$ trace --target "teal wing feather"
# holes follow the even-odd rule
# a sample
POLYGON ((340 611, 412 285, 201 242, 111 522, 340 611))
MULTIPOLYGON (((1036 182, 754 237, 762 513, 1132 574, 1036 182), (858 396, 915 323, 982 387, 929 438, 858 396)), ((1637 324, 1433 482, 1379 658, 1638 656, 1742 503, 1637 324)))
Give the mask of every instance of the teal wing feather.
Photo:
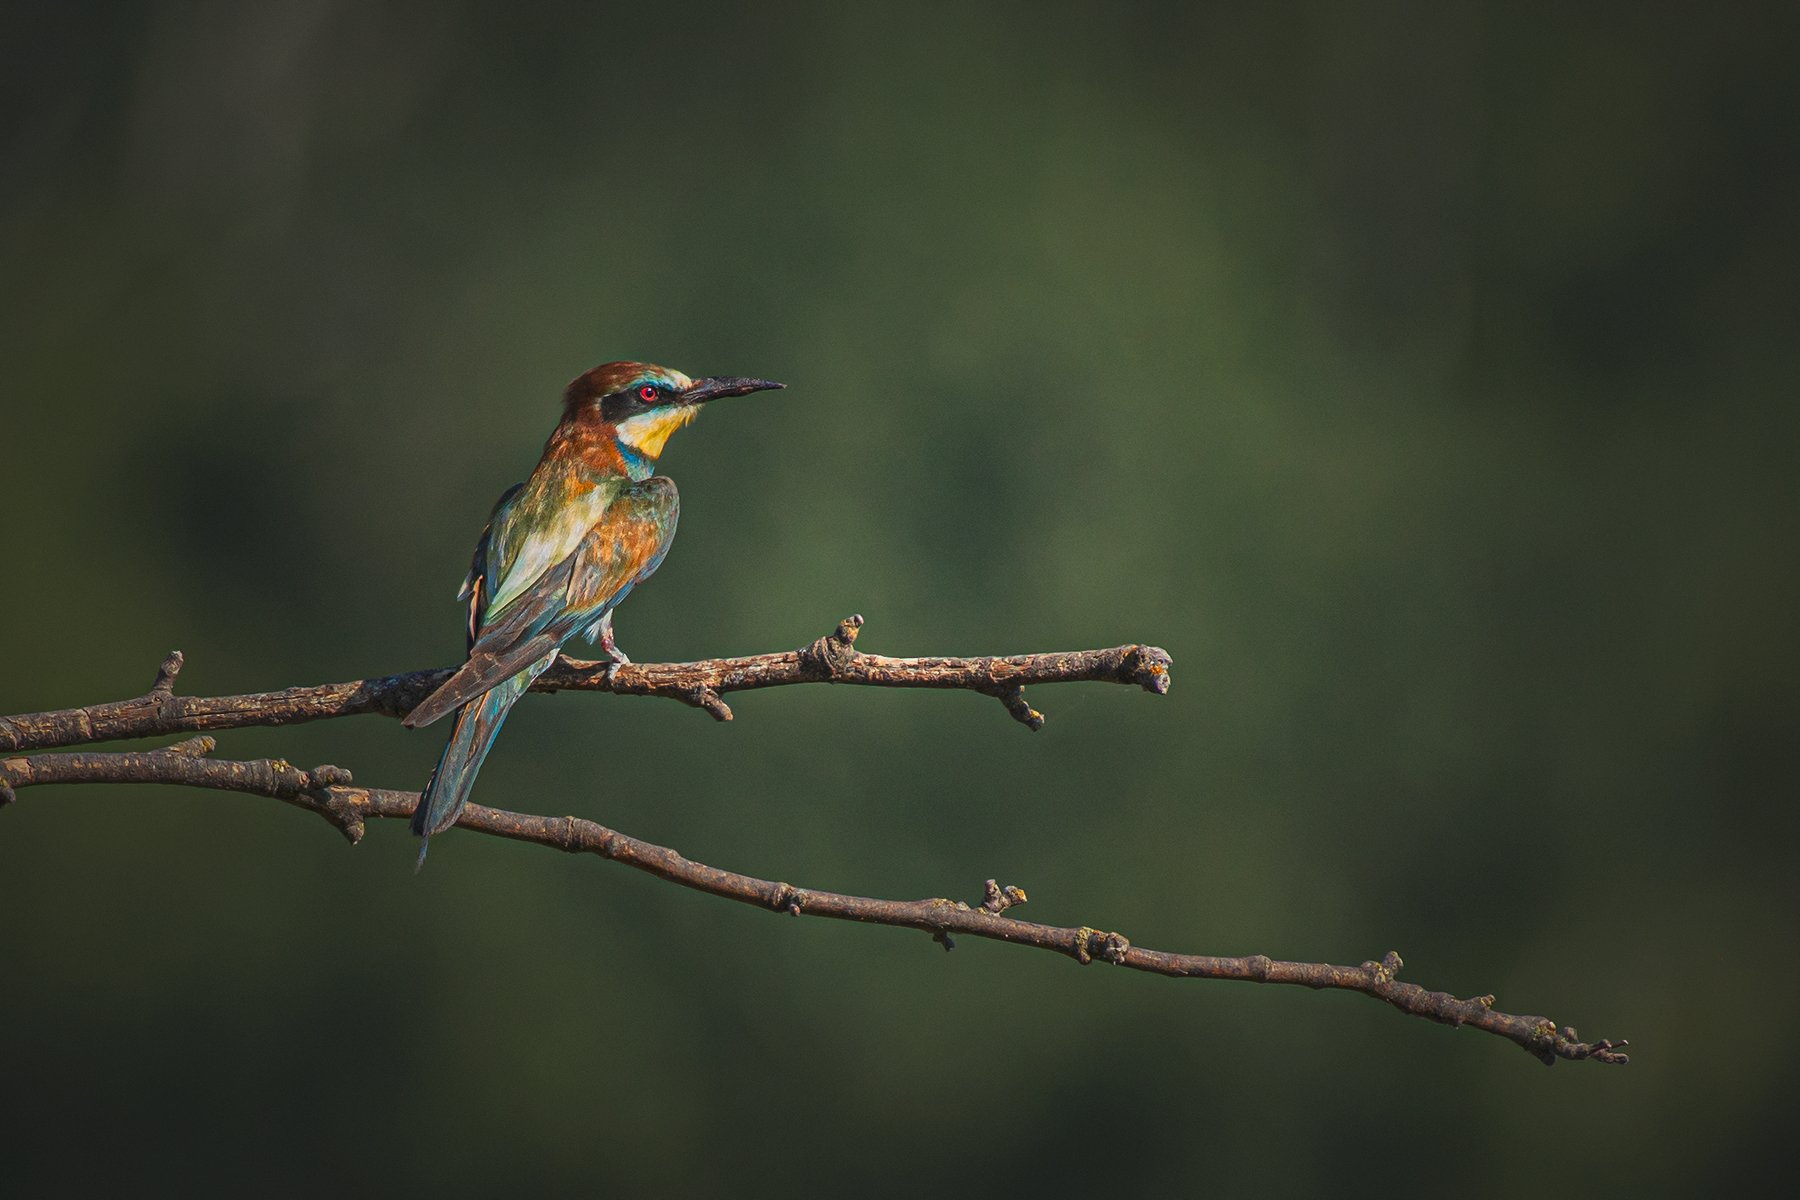
POLYGON ((473 648, 479 634, 482 617, 492 598, 495 580, 503 575, 505 565, 501 560, 501 549, 494 544, 493 532, 496 526, 511 510, 513 502, 524 486, 523 482, 515 484, 504 492, 491 510, 489 519, 478 537, 468 573, 457 594, 457 599, 468 602, 467 640, 469 649, 473 648))

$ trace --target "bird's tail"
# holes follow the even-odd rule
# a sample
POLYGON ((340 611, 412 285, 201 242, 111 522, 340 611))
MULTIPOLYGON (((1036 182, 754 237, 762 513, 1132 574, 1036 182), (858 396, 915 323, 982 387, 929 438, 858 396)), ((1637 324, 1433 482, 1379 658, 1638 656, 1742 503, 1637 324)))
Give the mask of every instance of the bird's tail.
POLYGON ((452 733, 411 820, 412 832, 422 838, 417 865, 423 866, 430 837, 454 824, 468 799, 477 774, 512 706, 529 688, 532 682, 555 660, 551 653, 458 708, 452 733))

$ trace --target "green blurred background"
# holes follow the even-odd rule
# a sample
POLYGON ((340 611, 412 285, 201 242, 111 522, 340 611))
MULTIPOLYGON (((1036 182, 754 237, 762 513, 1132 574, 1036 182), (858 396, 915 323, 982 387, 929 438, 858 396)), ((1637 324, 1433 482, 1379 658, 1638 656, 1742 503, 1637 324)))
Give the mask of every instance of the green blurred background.
MULTIPOLYGON (((454 590, 490 501, 533 463, 569 376, 620 356, 788 381, 785 394, 719 405, 663 459, 685 500, 679 546, 619 615, 621 643, 644 661, 791 648, 860 610, 868 650, 974 654, 1157 642, 1177 661, 1169 697, 1098 685, 1037 690, 1049 727, 1032 736, 981 696, 815 688, 738 696, 729 726, 672 704, 591 696, 535 697, 516 713, 476 792, 489 805, 589 816, 723 867, 866 895, 975 897, 988 875, 1029 888, 1034 919, 1119 929, 1144 946, 1354 962, 1399 948, 1411 979, 1634 1042, 1631 1067, 1541 1066, 1504 1041, 1411 1020, 1360 997, 1151 978, 993 945, 771 916, 538 848, 452 834, 415 879, 405 829, 384 825, 354 850, 314 818, 263 799, 153 789, 34 789, 0 816, 0 1174, 22 1195, 155 1179, 193 1190, 873 1194, 1375 1190, 1696 1192, 1785 1157, 1795 1052, 1796 411, 1797 9, 1734 5, 1727 21, 1553 5, 1283 6, 394 6, 328 3, 13 6, 5 19, 0 234, 5 580, 0 713, 134 695, 171 646, 188 652, 183 689, 211 695, 446 664, 462 649, 454 590)), ((418 787, 443 735, 368 719, 224 735, 221 754, 339 763, 373 786, 418 787)))

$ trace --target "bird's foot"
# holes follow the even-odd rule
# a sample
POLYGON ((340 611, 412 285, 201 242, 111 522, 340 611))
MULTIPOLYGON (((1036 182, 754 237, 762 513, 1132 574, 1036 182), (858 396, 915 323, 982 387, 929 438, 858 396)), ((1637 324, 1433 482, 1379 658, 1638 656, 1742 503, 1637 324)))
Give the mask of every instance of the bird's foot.
POLYGON ((606 669, 606 679, 609 686, 613 683, 618 667, 631 663, 630 657, 615 643, 610 610, 597 626, 599 645, 611 660, 606 669))
POLYGON ((629 656, 619 647, 611 634, 610 628, 603 631, 600 641, 601 649, 605 652, 615 665, 622 665, 631 663, 629 656))
POLYGON ((613 633, 610 614, 600 624, 598 630, 600 647, 615 663, 630 663, 630 659, 617 644, 613 633))

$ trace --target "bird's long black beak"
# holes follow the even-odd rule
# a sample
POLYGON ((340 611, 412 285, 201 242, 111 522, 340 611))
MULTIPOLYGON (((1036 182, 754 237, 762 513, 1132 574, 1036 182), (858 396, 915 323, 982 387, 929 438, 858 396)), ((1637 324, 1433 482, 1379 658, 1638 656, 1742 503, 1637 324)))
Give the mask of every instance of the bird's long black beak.
POLYGON ((710 377, 695 381, 691 386, 680 393, 681 402, 689 404, 698 404, 722 397, 747 395, 759 391, 784 389, 786 384, 760 379, 737 377, 710 377))

